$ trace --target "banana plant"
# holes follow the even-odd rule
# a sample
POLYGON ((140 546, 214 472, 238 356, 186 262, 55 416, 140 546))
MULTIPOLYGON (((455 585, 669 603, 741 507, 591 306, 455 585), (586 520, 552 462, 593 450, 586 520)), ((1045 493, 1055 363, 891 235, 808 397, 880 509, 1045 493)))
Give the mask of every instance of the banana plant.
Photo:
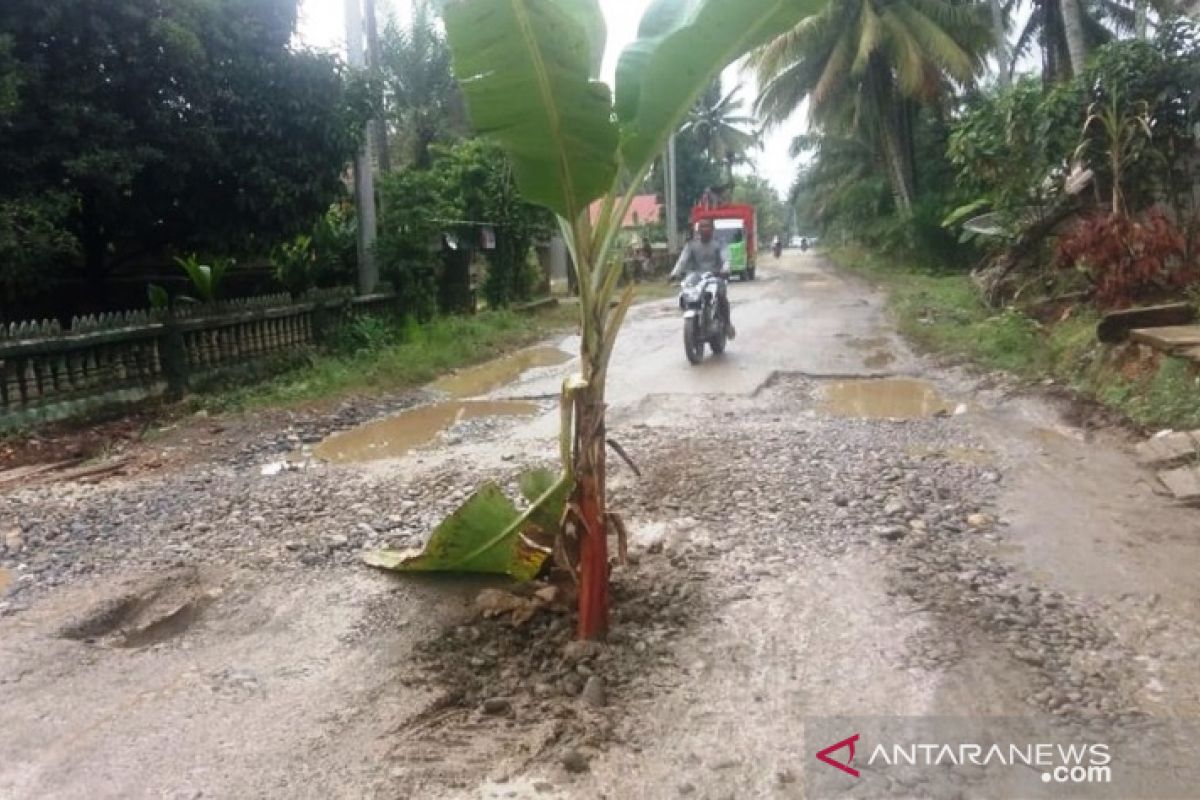
POLYGON ((635 296, 629 286, 617 297, 622 265, 611 250, 621 223, 654 160, 705 87, 727 65, 816 12, 825 0, 653 0, 640 21, 637 39, 622 52, 617 69, 615 91, 598 78, 608 36, 598 0, 448 0, 444 10, 447 37, 471 123, 478 134, 493 139, 509 154, 522 196, 554 212, 577 273, 581 320, 581 373, 564 385, 563 439, 569 443, 564 479, 571 481, 571 498, 565 509, 564 527, 576 536, 579 555, 579 636, 587 639, 604 637, 608 626, 608 532, 621 524, 605 504, 605 394, 607 373, 619 330, 635 296), (602 210, 594 224, 586 210, 599 199, 602 210))

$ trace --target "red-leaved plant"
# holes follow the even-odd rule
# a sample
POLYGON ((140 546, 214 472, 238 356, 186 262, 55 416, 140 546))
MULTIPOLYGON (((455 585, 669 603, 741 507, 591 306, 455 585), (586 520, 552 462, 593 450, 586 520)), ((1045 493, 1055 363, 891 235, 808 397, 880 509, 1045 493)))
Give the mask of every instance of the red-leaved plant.
POLYGON ((1068 268, 1077 268, 1086 272, 1094 286, 1097 305, 1109 308, 1126 308, 1141 297, 1185 287, 1198 279, 1196 265, 1187 263, 1186 239, 1176 225, 1160 209, 1153 209, 1135 218, 1122 214, 1100 213, 1084 219, 1060 239, 1058 245, 1059 265, 1068 268))

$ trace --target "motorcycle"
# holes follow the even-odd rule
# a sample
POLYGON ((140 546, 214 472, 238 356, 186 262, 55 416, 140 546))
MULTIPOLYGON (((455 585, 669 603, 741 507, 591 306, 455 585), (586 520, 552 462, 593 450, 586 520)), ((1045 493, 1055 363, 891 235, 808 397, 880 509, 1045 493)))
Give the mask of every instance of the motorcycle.
POLYGON ((683 312, 685 356, 693 366, 702 362, 706 343, 711 348, 714 355, 721 355, 725 350, 728 336, 725 322, 718 312, 718 293, 722 284, 722 277, 710 273, 690 273, 681 284, 679 304, 683 312))

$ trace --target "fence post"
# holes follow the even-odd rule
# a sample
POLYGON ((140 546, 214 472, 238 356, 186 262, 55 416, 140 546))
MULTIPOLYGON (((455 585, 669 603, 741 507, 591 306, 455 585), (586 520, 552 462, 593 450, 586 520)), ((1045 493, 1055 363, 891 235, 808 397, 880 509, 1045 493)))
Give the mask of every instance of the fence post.
POLYGON ((173 308, 167 310, 163 325, 163 336, 160 342, 160 358, 162 369, 167 385, 167 398, 171 401, 178 401, 186 395, 189 381, 187 352, 182 330, 173 308))
POLYGON ((329 303, 323 298, 317 298, 314 304, 311 319, 313 345, 320 348, 326 344, 336 323, 329 307, 329 303))

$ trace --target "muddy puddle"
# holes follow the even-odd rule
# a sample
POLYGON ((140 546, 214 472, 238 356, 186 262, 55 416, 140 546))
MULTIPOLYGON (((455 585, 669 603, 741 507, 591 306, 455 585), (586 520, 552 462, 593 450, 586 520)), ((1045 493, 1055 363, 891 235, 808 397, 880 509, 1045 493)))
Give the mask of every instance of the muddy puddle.
POLYGON ((430 388, 444 392, 455 398, 476 397, 487 394, 517 379, 521 374, 530 369, 553 366, 565 363, 571 359, 571 355, 555 347, 546 346, 527 349, 474 367, 464 369, 435 381, 430 388))
POLYGON ((460 421, 488 417, 527 417, 536 415, 540 409, 535 403, 520 401, 451 401, 415 408, 391 417, 330 436, 315 449, 314 453, 318 458, 337 463, 349 463, 401 457, 413 450, 430 442, 440 433, 460 421))
POLYGON ((0 595, 12 584, 12 576, 10 571, 0 567, 0 595))
POLYGON ((953 410, 931 385, 923 381, 911 379, 883 379, 879 380, 850 380, 831 383, 824 388, 821 400, 821 410, 835 416, 877 419, 914 419, 930 417, 953 410))

